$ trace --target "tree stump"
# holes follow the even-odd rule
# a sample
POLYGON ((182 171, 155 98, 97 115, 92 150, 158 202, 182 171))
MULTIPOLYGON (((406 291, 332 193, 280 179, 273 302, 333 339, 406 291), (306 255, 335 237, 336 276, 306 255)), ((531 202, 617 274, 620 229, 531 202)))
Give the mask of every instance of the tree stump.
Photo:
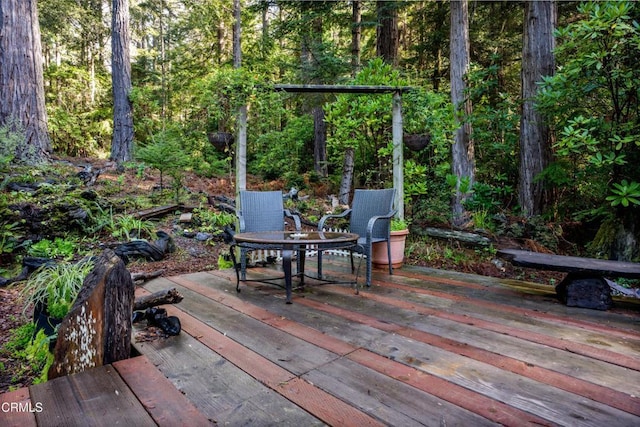
POLYGON ((132 328, 131 321, 134 302, 134 285, 131 276, 124 263, 112 250, 107 249, 96 259, 94 268, 84 280, 82 288, 72 308, 60 325, 54 353, 54 361, 48 373, 50 379, 75 373, 130 357, 132 328))

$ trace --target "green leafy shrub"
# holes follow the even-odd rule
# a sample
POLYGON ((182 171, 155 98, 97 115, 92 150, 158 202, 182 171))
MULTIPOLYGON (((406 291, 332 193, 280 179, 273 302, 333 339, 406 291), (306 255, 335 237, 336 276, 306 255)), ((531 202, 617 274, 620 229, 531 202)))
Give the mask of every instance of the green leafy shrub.
POLYGON ((135 154, 136 158, 151 167, 157 169, 160 173, 160 187, 164 188, 164 175, 168 174, 181 183, 181 179, 183 171, 190 163, 189 157, 183 150, 175 131, 171 132, 163 132, 155 136, 152 143, 146 146, 138 148, 135 154))
POLYGON ((301 177, 303 172, 313 167, 313 156, 305 152, 304 148, 309 145, 313 138, 314 125, 311 116, 307 115, 290 120, 282 131, 272 131, 259 136, 256 142, 255 156, 256 160, 254 164, 255 171, 267 179, 274 179, 287 174, 301 177))
POLYGON ((77 247, 76 243, 68 239, 63 239, 58 237, 52 241, 48 239, 44 239, 29 246, 27 253, 32 256, 36 257, 51 258, 56 258, 60 257, 66 260, 70 260, 76 252, 77 247))

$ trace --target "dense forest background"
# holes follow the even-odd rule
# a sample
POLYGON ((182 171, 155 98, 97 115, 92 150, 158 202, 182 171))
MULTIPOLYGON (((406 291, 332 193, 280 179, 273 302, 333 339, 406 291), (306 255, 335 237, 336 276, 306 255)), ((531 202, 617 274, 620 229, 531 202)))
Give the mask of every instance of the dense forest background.
MULTIPOLYGON (((157 162, 209 176, 233 174, 234 147, 225 135, 247 134, 247 170, 265 180, 278 179, 301 190, 321 181, 338 195, 347 169, 353 170, 351 188, 391 186, 392 157, 391 136, 391 94, 296 94, 273 90, 276 84, 374 85, 415 88, 402 96, 405 134, 427 135, 428 145, 404 153, 405 216, 415 225, 436 223, 497 230, 507 217, 520 217, 523 224, 541 224, 562 239, 562 226, 578 224, 589 255, 638 261, 640 236, 640 68, 636 65, 640 52, 640 8, 633 2, 404 1, 118 0, 39 0, 35 24, 39 23, 47 133, 52 151, 58 155, 112 157, 122 161, 157 162), (114 154, 115 133, 128 126, 118 121, 115 73, 127 68, 114 55, 114 40, 130 36, 130 88, 125 85, 133 122, 131 156, 114 154), (466 53, 469 59, 461 77, 463 100, 453 98, 454 77, 462 70, 452 59, 466 53), (529 84, 546 48, 551 54, 552 68, 529 84), (535 29, 555 27, 551 45, 536 46, 535 29), (460 128, 468 132, 463 137, 463 171, 455 166, 460 128), (538 14, 542 4, 550 14, 538 14), (529 133, 532 125, 541 133, 529 133)), ((28 158, 24 138, 14 136, 30 126, 3 108, 0 114, 3 167, 28 158)), ((2 15, 18 13, 25 3, 3 0, 2 15)), ((9 72, 0 70, 1 98, 9 97, 9 72)), ((0 49, 0 60, 5 64, 9 48, 0 49)), ((544 243, 553 251, 553 240, 544 243)))

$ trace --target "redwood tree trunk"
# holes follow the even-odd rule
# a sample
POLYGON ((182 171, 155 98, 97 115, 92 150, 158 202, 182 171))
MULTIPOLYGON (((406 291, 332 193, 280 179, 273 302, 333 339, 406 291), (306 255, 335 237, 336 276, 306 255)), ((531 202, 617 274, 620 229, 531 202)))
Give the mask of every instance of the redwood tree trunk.
POLYGON ((45 106, 42 50, 36 0, 1 0, 0 5, 0 126, 8 125, 13 131, 24 130, 25 136, 24 144, 18 147, 15 154, 18 160, 34 163, 46 160, 51 149, 47 125, 47 118, 45 106))
POLYGON ((543 76, 553 75, 555 64, 553 52, 555 46, 554 31, 557 17, 555 1, 526 1, 525 8, 523 39, 522 68, 521 76, 522 82, 522 96, 523 102, 521 119, 519 201, 524 215, 528 217, 542 213, 545 200, 544 182, 535 180, 536 176, 547 166, 550 158, 551 134, 549 127, 545 124, 541 115, 534 107, 534 99, 537 93, 537 84, 543 76))
POLYGON ((352 0, 352 43, 351 47, 352 51, 352 57, 351 61, 352 71, 352 76, 354 77, 360 69, 361 43, 361 10, 362 6, 360 0, 352 0))
POLYGON ((398 13, 396 1, 377 1, 376 5, 378 22, 376 44, 376 53, 386 63, 395 65, 397 61, 399 43, 398 24, 398 13))
POLYGON ((456 109, 459 126, 455 133, 452 148, 452 172, 458 179, 452 204, 453 224, 459 226, 466 222, 468 215, 463 205, 468 193, 461 191, 460 184, 463 179, 468 180, 469 188, 473 185, 475 178, 475 163, 474 144, 471 138, 471 126, 467 119, 473 109, 471 103, 464 94, 466 86, 464 78, 469 69, 469 51, 468 0, 454 0, 450 2, 451 12, 450 62, 451 66, 451 94, 452 102, 456 109))
POLYGON ((111 159, 120 163, 130 160, 132 156, 134 130, 133 126, 132 107, 129 97, 131 85, 130 43, 129 20, 129 0, 113 0, 112 7, 112 75, 114 114, 114 123, 111 153, 111 159))

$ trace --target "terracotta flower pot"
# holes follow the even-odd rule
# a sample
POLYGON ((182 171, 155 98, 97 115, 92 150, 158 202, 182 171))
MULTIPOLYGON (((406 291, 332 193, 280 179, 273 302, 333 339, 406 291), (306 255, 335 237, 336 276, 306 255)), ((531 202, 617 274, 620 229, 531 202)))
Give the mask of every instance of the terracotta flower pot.
MULTIPOLYGON (((402 266, 404 259, 404 253, 406 237, 409 233, 409 230, 405 230, 391 231, 390 242, 392 268, 399 268, 402 266)), ((382 242, 378 243, 374 243, 372 251, 372 262, 375 268, 388 268, 387 247, 387 242, 382 242)))

